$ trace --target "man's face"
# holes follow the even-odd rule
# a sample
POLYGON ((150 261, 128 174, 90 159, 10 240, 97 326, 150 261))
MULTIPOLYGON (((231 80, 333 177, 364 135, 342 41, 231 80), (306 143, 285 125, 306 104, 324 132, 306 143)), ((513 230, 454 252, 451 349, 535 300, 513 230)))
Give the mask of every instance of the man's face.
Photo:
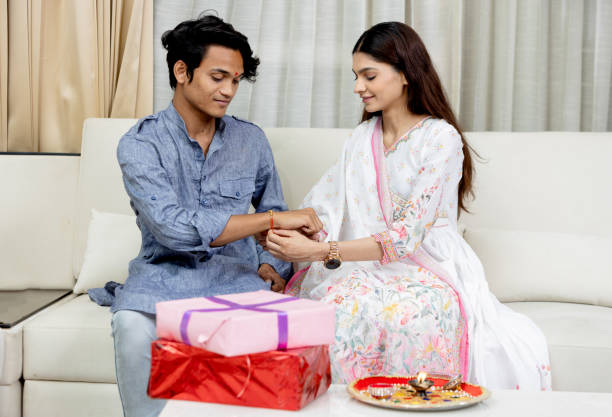
POLYGON ((193 72, 193 78, 190 82, 185 71, 186 67, 182 61, 175 63, 175 75, 177 79, 177 86, 181 93, 190 105, 199 111, 215 118, 219 118, 225 115, 227 108, 237 91, 239 83, 244 71, 242 57, 239 51, 217 45, 210 45, 200 64, 193 72), (177 75, 177 65, 179 66, 177 75))

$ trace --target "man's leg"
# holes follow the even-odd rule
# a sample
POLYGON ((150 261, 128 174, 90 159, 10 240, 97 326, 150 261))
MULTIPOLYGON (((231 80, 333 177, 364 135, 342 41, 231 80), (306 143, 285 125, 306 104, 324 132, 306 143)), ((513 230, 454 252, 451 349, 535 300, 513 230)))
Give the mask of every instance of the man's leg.
POLYGON ((128 310, 122 310, 113 314, 112 321, 112 327, 114 340, 116 373, 123 410, 125 417, 157 417, 167 401, 152 399, 146 395, 149 378, 151 358, 151 343, 155 338, 155 315, 128 310))

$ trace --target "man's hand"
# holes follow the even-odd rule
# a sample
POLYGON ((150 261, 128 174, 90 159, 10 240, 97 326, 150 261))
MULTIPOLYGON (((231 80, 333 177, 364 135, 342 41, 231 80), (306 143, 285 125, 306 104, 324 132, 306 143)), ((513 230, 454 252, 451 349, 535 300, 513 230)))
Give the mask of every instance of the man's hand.
POLYGON ((266 282, 271 282, 271 291, 282 293, 285 287, 286 282, 275 270, 271 265, 265 263, 260 265, 258 272, 259 276, 266 282))
POLYGON ((323 225, 313 208, 305 208, 304 209, 280 212, 274 212, 273 219, 275 228, 289 230, 297 230, 308 236, 313 235, 322 230, 323 225))

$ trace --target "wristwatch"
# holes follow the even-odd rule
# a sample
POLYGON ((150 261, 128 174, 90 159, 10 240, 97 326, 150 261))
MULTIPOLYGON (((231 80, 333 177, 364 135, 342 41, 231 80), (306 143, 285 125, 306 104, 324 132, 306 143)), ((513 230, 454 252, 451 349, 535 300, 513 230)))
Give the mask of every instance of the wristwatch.
POLYGON ((330 248, 329 252, 323 261, 324 265, 327 269, 336 269, 341 266, 342 262, 339 254, 338 241, 329 241, 330 248))

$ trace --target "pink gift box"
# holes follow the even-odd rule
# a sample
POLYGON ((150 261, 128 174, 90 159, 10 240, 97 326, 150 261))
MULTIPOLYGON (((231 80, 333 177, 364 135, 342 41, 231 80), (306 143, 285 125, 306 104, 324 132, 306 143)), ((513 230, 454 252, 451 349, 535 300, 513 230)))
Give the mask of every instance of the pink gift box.
POLYGON ((157 337, 181 342, 226 356, 233 356, 292 348, 330 344, 334 342, 335 322, 335 310, 333 306, 321 302, 287 296, 270 291, 251 292, 202 298, 185 299, 156 303, 156 329, 157 337))

